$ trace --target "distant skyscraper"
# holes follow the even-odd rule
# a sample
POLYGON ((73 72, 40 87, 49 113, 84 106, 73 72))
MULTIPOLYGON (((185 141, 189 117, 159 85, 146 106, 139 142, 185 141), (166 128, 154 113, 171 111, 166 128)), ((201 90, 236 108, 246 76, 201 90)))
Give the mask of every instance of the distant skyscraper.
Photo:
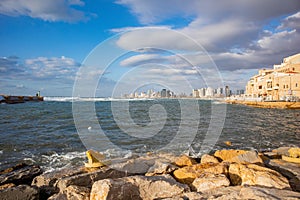
POLYGON ((198 89, 194 89, 192 94, 194 98, 199 98, 199 90, 198 89))
POLYGON ((161 92, 161 97, 163 98, 167 97, 167 90, 166 89, 162 89, 161 92))
POLYGON ((205 88, 201 88, 200 90, 199 88, 199 95, 200 99, 201 97, 205 97, 206 93, 206 89, 205 88))
POLYGON ((230 86, 225 86, 225 97, 229 97, 231 93, 229 87, 230 86))
POLYGON ((206 90, 206 95, 204 96, 209 97, 213 97, 214 95, 214 89, 210 87, 209 86, 206 90))

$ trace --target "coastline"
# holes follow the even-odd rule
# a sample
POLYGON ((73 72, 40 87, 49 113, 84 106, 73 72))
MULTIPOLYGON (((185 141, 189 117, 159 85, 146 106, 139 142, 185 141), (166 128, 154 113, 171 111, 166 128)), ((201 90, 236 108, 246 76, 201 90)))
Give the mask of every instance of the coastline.
POLYGON ((287 109, 300 109, 300 102, 277 102, 257 101, 251 101, 233 100, 225 100, 226 103, 233 104, 238 104, 250 106, 254 107, 265 108, 270 108, 287 109))
POLYGON ((0 172, 0 199, 48 199, 52 200, 65 199, 91 200, 102 199, 200 199, 300 199, 300 147, 281 147, 268 152, 258 152, 253 150, 233 149, 218 150, 211 154, 205 154, 200 157, 193 158, 186 155, 176 156, 169 153, 156 154, 150 153, 144 156, 116 160, 104 161, 102 156, 92 151, 87 151, 88 164, 75 168, 66 168, 44 173, 39 166, 21 164, 7 169, 0 172), (90 164, 95 165, 99 162, 101 167, 84 167, 90 164))

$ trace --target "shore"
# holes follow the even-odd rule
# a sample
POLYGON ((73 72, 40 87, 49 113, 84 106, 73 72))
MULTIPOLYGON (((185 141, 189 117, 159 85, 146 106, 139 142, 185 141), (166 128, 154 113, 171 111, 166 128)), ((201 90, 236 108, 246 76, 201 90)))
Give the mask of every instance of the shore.
POLYGON ((144 156, 136 156, 126 159, 107 160, 99 153, 92 151, 87 152, 88 163, 78 168, 70 168, 62 169, 51 172, 43 172, 39 166, 21 164, 7 169, 0 172, 0 199, 48 199, 52 200, 65 199, 87 200, 106 199, 202 199, 300 199, 300 147, 282 147, 268 152, 229 149, 219 150, 211 154, 205 154, 198 158, 193 158, 186 155, 177 156, 167 153, 156 154, 150 153, 144 156))
POLYGON ((265 108, 270 108, 287 109, 300 109, 300 102, 269 102, 249 101, 231 100, 226 100, 227 103, 234 104, 240 104, 254 107, 265 108))

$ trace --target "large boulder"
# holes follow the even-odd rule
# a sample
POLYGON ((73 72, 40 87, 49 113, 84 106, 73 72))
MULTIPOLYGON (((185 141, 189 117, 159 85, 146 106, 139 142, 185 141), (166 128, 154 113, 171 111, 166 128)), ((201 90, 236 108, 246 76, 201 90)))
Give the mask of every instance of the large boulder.
POLYGON ((178 167, 191 166, 198 163, 192 158, 186 155, 182 155, 175 160, 175 165, 180 166, 178 167))
POLYGON ((201 156, 201 164, 206 163, 219 163, 218 159, 217 158, 213 156, 208 154, 205 154, 201 156))
POLYGON ((215 152, 214 156, 220 159, 225 162, 236 163, 241 163, 245 164, 250 163, 258 163, 263 164, 263 160, 261 158, 258 154, 258 153, 254 151, 236 150, 230 149, 232 150, 219 150, 215 152))
POLYGON ((39 198, 39 192, 37 188, 26 185, 20 185, 18 186, 9 188, 2 190, 0 190, 0 199, 3 200, 19 200, 17 199, 24 200, 38 200, 39 198))
POLYGON ((90 195, 90 200, 99 200, 104 199, 108 200, 119 199, 154 199, 159 199, 171 197, 179 195, 189 191, 189 187, 187 185, 181 184, 177 182, 169 175, 162 176, 148 176, 150 177, 142 176, 134 176, 117 179, 107 179, 98 181, 94 183, 90 195))
POLYGON ((177 169, 178 169, 178 167, 170 163, 163 160, 156 160, 154 165, 153 166, 149 168, 148 172, 144 175, 148 176, 152 176, 157 175, 169 174, 171 173, 177 169))
POLYGON ((114 169, 108 168, 102 168, 100 169, 92 172, 75 175, 72 176, 64 177, 58 180, 55 186, 59 188, 61 190, 59 191, 64 191, 68 186, 73 185, 86 187, 91 188, 94 182, 95 182, 102 179, 111 178, 119 178, 127 176, 132 174, 123 171, 119 171, 114 169))
POLYGON ((18 185, 23 184, 28 184, 29 184, 29 186, 34 178, 42 173, 42 171, 40 167, 35 165, 28 165, 23 163, 6 169, 2 171, 0 171, 0 185, 11 183, 18 185))
POLYGON ((293 148, 291 148, 287 151, 289 152, 289 156, 293 158, 300 158, 300 148, 296 147, 298 148, 295 147, 293 148))
POLYGON ((229 173, 232 185, 254 185, 268 187, 272 187, 282 189, 291 189, 288 180, 278 172, 271 169, 253 164, 248 164, 248 165, 236 163, 229 165, 229 173))
POLYGON ((224 163, 219 164, 217 163, 205 163, 203 164, 197 164, 192 166, 188 166, 175 170, 173 174, 176 179, 180 182, 182 183, 191 184, 194 180, 195 179, 199 177, 204 173, 221 174, 227 174, 228 172, 228 166, 224 163))
POLYGON ((222 187, 231 185, 230 184, 230 182, 227 177, 223 174, 218 174, 204 173, 199 177, 194 180, 192 184, 192 188, 198 192, 204 192, 202 191, 213 189, 222 187))
POLYGON ((65 190, 58 193, 54 195, 47 199, 50 200, 89 200, 90 193, 90 189, 89 188, 77 186, 71 185, 72 186, 68 186, 65 190))
POLYGON ((286 190, 274 188, 270 188, 253 186, 233 186, 235 187, 229 186, 231 187, 226 187, 215 189, 205 191, 201 194, 201 198, 197 198, 200 199, 220 199, 224 200, 231 199, 236 199, 240 200, 249 199, 266 199, 271 200, 284 199, 295 200, 300 199, 300 193, 295 192, 290 190, 286 190))
POLYGON ((283 156, 281 155, 289 156, 289 152, 288 152, 291 147, 280 147, 276 149, 271 150, 273 151, 272 152, 277 154, 278 155, 283 156))
POLYGON ((288 162, 280 159, 271 159, 266 165, 270 168, 279 172, 283 175, 289 179, 289 182, 293 190, 296 191, 300 192, 300 164, 288 162))

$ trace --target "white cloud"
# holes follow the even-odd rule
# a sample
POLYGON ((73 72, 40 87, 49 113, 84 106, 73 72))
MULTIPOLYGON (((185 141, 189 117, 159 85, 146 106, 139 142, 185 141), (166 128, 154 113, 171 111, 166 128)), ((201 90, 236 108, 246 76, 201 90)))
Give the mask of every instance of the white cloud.
POLYGON ((5 15, 12 16, 28 16, 34 18, 38 18, 47 21, 58 21, 73 22, 88 19, 88 16, 84 12, 74 8, 71 6, 84 6, 84 2, 80 0, 0 0, 0 13, 5 15))
POLYGON ((61 58, 55 57, 50 58, 44 57, 40 57, 32 59, 29 59, 25 60, 25 66, 26 64, 28 70, 33 78, 48 79, 71 79, 71 80, 75 78, 75 75, 80 65, 80 64, 71 58, 69 58, 62 56, 61 58))

